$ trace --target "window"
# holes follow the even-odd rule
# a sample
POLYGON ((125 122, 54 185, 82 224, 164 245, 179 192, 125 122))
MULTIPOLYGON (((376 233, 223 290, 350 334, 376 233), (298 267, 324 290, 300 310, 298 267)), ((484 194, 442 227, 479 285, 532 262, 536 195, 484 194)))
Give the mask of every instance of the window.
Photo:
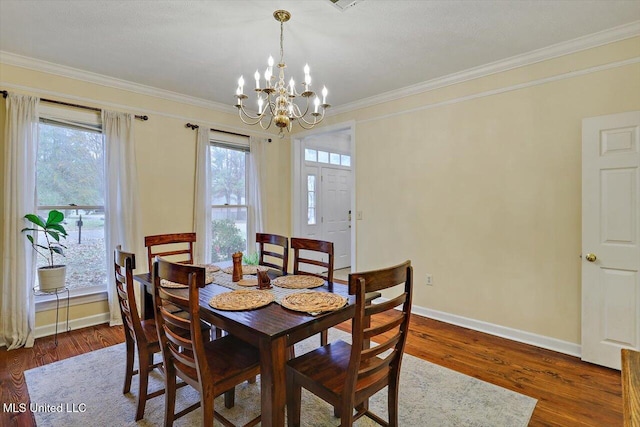
POLYGON ((305 161, 308 161, 317 162, 317 151, 314 149, 305 148, 305 161))
POLYGON ((307 225, 315 225, 316 223, 316 176, 314 175, 307 175, 307 225))
POLYGON ((325 151, 318 151, 318 162, 323 163, 329 163, 329 153, 325 151))
POLYGON ((211 146, 211 164, 212 238, 212 262, 232 260, 231 255, 237 251, 247 252, 248 220, 248 213, 247 198, 248 190, 247 167, 249 151, 248 145, 233 144, 218 141, 214 141, 211 146))
MULTIPOLYGON (((73 114, 74 120, 60 119, 60 111, 56 111, 57 118, 51 118, 46 113, 50 109, 44 108, 39 126, 39 141, 36 167, 38 215, 46 218, 50 210, 55 209, 62 211, 66 217, 64 225, 69 235, 63 245, 67 246, 64 258, 57 256, 53 261, 67 265, 66 282, 71 291, 105 290, 107 285, 104 230, 104 172, 103 141, 97 116, 85 113, 73 114)), ((38 256, 37 267, 46 265, 45 258, 38 256)))
POLYGON ((324 151, 309 148, 305 148, 304 155, 304 160, 307 162, 328 163, 332 165, 338 165, 347 167, 351 167, 351 157, 350 155, 324 151))

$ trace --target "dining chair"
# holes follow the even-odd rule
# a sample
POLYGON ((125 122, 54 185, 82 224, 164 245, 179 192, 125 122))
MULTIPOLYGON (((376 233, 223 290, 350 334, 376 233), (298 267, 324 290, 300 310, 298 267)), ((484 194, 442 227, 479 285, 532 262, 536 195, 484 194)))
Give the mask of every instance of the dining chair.
POLYGON ((121 315, 124 328, 126 348, 126 366, 123 393, 129 393, 133 375, 139 374, 139 389, 137 397, 137 408, 135 418, 136 422, 144 417, 146 401, 164 393, 164 388, 148 394, 148 380, 149 372, 156 368, 162 368, 162 362, 154 363, 154 354, 161 351, 154 319, 141 320, 138 311, 136 304, 133 285, 133 271, 136 267, 135 262, 135 255, 121 250, 119 245, 114 252, 115 281, 121 315), (134 355, 137 348, 139 368, 134 371, 134 355))
MULTIPOLYGON (((200 321, 200 312, 199 289, 205 287, 205 269, 201 267, 174 263, 159 258, 153 263, 154 303, 158 334, 165 367, 165 426, 173 425, 174 420, 199 407, 202 407, 202 425, 209 426, 213 425, 214 418, 226 425, 233 425, 214 408, 214 398, 225 393, 225 406, 229 407, 228 401, 231 400, 236 385, 253 378, 260 373, 258 350, 235 336, 227 335, 212 341, 207 341, 198 325, 200 321), (200 401, 175 414, 176 384, 177 376, 200 393, 200 401), (162 288, 159 283, 163 279, 182 284, 188 285, 187 295, 176 290, 162 288), (171 304, 179 307, 183 310, 175 314, 166 310, 163 301, 167 301, 171 304)), ((245 427, 253 426, 261 420, 260 415, 247 423, 245 427)))
MULTIPOLYGON (((172 261, 176 257, 180 258, 178 262, 186 264, 193 264, 194 260, 193 247, 197 239, 195 231, 187 233, 177 233, 145 236, 145 246, 147 249, 149 272, 151 272, 153 260, 157 257, 172 257, 172 261), (171 249, 167 249, 166 245, 171 246, 171 249)), ((210 328, 213 334, 212 338, 219 338, 224 333, 221 329, 211 326, 210 328)), ((174 311, 178 309, 168 304, 167 308, 174 311)))
POLYGON ((188 233, 177 233, 145 236, 145 246, 147 250, 149 272, 151 272, 154 258, 158 256, 165 258, 171 256, 173 261, 175 257, 181 258, 176 260, 182 263, 191 264, 194 262, 193 247, 196 240, 196 233, 190 232, 188 233), (170 246, 170 249, 164 246, 170 246))
POLYGON ((289 246, 288 238, 284 236, 274 234, 256 233, 256 242, 259 248, 259 259, 258 264, 264 266, 280 271, 283 275, 287 273, 288 266, 289 246))
POLYGON ((341 426, 351 426, 355 420, 364 415, 384 426, 398 426, 398 392, 401 363, 407 336, 412 298, 412 268, 409 260, 394 267, 349 275, 349 294, 355 294, 355 313, 352 323, 351 345, 340 340, 319 348, 289 361, 286 368, 287 384, 287 414, 289 427, 300 425, 302 387, 334 406, 341 415, 341 426), (388 423, 368 409, 368 398, 388 386, 388 423), (367 291, 378 291, 386 289, 394 293, 389 300, 378 304, 367 304, 365 295, 367 291), (389 311, 393 313, 391 319, 377 315, 389 311), (366 341, 372 339, 379 344, 369 348, 366 341))
MULTIPOLYGON (((291 237, 291 246, 294 250, 293 271, 293 275, 310 275, 322 278, 329 282, 333 282, 334 266, 334 246, 333 242, 303 238, 299 238, 291 237), (314 252, 321 255, 317 259, 309 257, 313 255, 303 255, 300 251, 305 251, 314 252), (324 253, 327 256, 326 261, 321 258, 324 253), (318 269, 313 267, 319 267, 323 270, 318 272, 318 269)), ((328 341, 328 332, 325 330, 320 333, 321 345, 326 345, 328 341)))

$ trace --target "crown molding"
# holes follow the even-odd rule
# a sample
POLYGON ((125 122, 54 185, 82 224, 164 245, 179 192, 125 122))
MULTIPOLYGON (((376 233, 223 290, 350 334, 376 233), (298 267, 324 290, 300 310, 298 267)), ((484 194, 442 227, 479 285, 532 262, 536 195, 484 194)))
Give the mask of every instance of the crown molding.
POLYGON ((0 51, 0 63, 4 63, 10 65, 83 81, 107 87, 123 90, 167 100, 232 114, 236 114, 237 110, 232 106, 195 97, 189 96, 166 90, 127 81, 79 69, 65 66, 49 62, 27 57, 4 51, 0 51))
POLYGON ((634 22, 560 43, 519 55, 437 78, 420 83, 366 98, 331 109, 327 116, 331 116, 364 108, 418 94, 431 91, 452 85, 498 73, 525 66, 592 48, 619 41, 640 35, 640 20, 634 22))
MULTIPOLYGON (((452 85, 517 68, 633 37, 640 35, 640 21, 635 21, 624 25, 539 49, 530 52, 444 76, 332 108, 326 115, 332 116, 426 92, 452 85)), ((0 50, 0 63, 11 65, 84 81, 108 87, 119 89, 194 106, 236 115, 236 109, 228 105, 115 78, 70 67, 60 65, 19 55, 0 50)))

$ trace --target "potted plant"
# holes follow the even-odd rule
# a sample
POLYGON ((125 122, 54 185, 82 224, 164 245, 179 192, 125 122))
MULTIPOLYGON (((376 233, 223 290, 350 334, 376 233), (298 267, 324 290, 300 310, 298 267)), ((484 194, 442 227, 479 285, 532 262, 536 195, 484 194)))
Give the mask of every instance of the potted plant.
POLYGON ((26 227, 20 231, 27 232, 26 236, 35 251, 47 260, 48 265, 38 268, 38 275, 40 290, 48 291, 65 286, 66 265, 54 264, 54 253, 59 255, 64 256, 63 249, 67 248, 61 243, 61 239, 66 239, 67 233, 62 223, 64 220, 64 214, 56 210, 50 211, 46 220, 38 215, 32 214, 28 214, 23 217, 34 225, 31 227, 26 227), (38 233, 43 232, 47 244, 42 244, 38 240, 38 233))

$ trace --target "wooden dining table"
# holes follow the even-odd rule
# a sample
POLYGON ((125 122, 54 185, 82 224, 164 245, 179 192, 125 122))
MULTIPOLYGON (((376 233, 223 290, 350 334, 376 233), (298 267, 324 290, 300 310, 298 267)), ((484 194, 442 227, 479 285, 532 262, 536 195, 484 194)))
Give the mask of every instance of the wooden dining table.
MULTIPOLYGON (((209 303, 212 297, 218 294, 231 291, 231 289, 213 283, 206 286, 200 290, 200 313, 202 319, 258 348, 260 353, 261 381, 261 426, 284 426, 285 419, 286 389, 285 367, 287 360, 287 348, 296 343, 353 317, 355 313, 355 300, 353 296, 348 295, 347 286, 326 282, 323 286, 312 290, 336 293, 347 298, 347 304, 340 309, 314 316, 309 314, 290 310, 275 302, 259 309, 240 311, 225 311, 212 308, 209 303)), ((147 273, 133 276, 142 285, 141 297, 142 313, 145 318, 153 318, 152 286, 151 275, 147 273)), ((173 291, 186 293, 186 289, 177 289, 173 291)))

